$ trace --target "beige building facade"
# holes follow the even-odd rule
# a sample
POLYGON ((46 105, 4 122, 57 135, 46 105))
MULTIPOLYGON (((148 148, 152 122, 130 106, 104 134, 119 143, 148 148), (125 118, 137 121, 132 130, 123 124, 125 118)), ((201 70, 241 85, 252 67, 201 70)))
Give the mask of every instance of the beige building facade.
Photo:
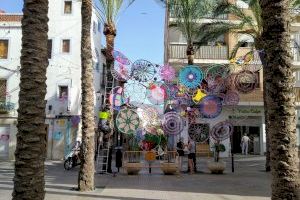
MULTIPOLYGON (((231 147, 233 147, 233 153, 241 153, 241 137, 246 133, 251 139, 249 152, 252 154, 258 154, 263 155, 266 150, 265 127, 264 119, 263 96, 263 76, 261 62, 258 55, 254 54, 254 58, 248 67, 256 71, 258 82, 255 90, 248 94, 244 94, 240 93, 239 105, 232 107, 223 106, 222 112, 217 118, 204 120, 199 118, 197 123, 208 123, 210 130, 217 122, 229 120, 233 123, 234 127, 232 145, 230 145, 230 140, 223 141, 227 150, 222 156, 229 156, 231 147)), ((241 34, 227 33, 217 39, 202 46, 195 52, 194 61, 194 65, 199 66, 204 72, 207 67, 217 64, 227 66, 233 69, 239 68, 234 66, 229 58, 234 46, 240 41, 246 41, 244 46, 239 49, 237 53, 236 58, 246 55, 252 48, 254 39, 246 35, 241 34)), ((175 20, 170 13, 166 10, 165 39, 165 46, 164 61, 179 70, 188 64, 186 53, 187 44, 183 34, 175 28, 168 26, 175 20)), ((297 101, 297 114, 300 110, 300 71, 298 71, 300 67, 300 49, 298 45, 300 42, 300 16, 295 9, 292 14, 296 15, 291 27, 291 47, 292 61, 295 71, 294 73, 296 81, 295 85, 297 101)), ((229 15, 218 16, 218 20, 238 23, 238 20, 229 14, 229 15)), ((247 15, 251 15, 251 11, 249 10, 247 5, 242 2, 237 0, 232 2, 242 8, 247 15)), ((207 18, 203 19, 199 19, 199 23, 207 23, 212 21, 212 18, 207 18)), ((299 141, 299 131, 300 123, 298 119, 297 132, 299 141)))

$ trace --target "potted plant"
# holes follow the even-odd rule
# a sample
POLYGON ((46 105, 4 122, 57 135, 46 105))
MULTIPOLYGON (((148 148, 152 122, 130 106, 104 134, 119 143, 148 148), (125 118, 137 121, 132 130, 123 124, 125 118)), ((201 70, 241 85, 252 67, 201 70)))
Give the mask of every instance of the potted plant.
POLYGON ((124 165, 125 169, 126 167, 127 174, 138 174, 142 167, 142 163, 140 161, 140 157, 141 153, 140 152, 140 148, 138 144, 138 143, 134 137, 135 136, 129 136, 128 139, 128 146, 127 157, 127 161, 124 165))
POLYGON ((212 174, 222 174, 226 167, 226 163, 224 161, 220 161, 220 152, 225 152, 226 148, 225 147, 222 143, 218 142, 216 142, 213 147, 214 151, 214 161, 208 161, 207 166, 208 164, 208 169, 210 170, 212 174))

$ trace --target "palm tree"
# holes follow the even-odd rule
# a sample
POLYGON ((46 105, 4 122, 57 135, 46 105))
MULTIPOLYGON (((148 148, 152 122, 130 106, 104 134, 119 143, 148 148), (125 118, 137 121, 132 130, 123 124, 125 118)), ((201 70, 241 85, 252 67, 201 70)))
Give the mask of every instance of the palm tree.
POLYGON ((269 127, 269 132, 271 159, 271 171, 273 176, 272 181, 272 199, 300 199, 300 185, 298 177, 299 170, 298 167, 298 156, 296 144, 296 124, 295 107, 294 80, 293 76, 290 52, 290 35, 289 24, 290 20, 289 5, 287 0, 280 0, 275 3, 270 0, 260 0, 260 4, 262 12, 262 23, 263 31, 261 37, 265 44, 264 48, 266 55, 268 73, 268 80, 265 82, 266 86, 266 94, 268 106, 268 115, 272 123, 269 127))
POLYGON ((47 48, 48 30, 48 0, 41 0, 39 1, 24 1, 22 24, 22 37, 20 90, 19 97, 17 144, 15 154, 15 168, 13 196, 14 200, 28 199, 37 200, 43 200, 45 195, 44 164, 46 156, 46 151, 47 137, 45 121, 45 109, 46 103, 45 99, 46 91, 46 72, 48 64, 47 48))
POLYGON ((99 0, 100 4, 100 13, 102 21, 104 24, 104 28, 103 32, 106 37, 106 65, 109 70, 112 66, 114 61, 112 54, 112 52, 114 48, 114 41, 117 34, 116 23, 119 15, 122 9, 131 5, 134 1, 135 0, 127 0, 126 5, 124 0, 99 0))
POLYGON ((174 27, 182 33, 186 40, 187 44, 187 48, 186 53, 188 60, 188 64, 192 65, 194 62, 195 47, 198 47, 209 39, 215 39, 220 35, 214 36, 207 36, 206 38, 202 38, 203 31, 200 29, 201 25, 199 22, 200 19, 204 18, 212 11, 213 5, 213 1, 209 0, 205 0, 201 1, 197 0, 165 0, 168 10, 171 16, 174 21, 170 23, 169 27, 174 27))
POLYGON ((94 111, 93 82, 92 63, 91 42, 90 29, 91 25, 92 7, 92 0, 82 0, 81 17, 82 15, 82 25, 81 48, 81 54, 82 76, 81 80, 82 94, 82 142, 80 154, 81 164, 78 179, 78 187, 79 191, 89 191, 94 190, 94 148, 94 111))
MULTIPOLYGON (((223 25, 223 30, 227 29, 235 34, 244 34, 249 36, 254 39, 254 46, 252 46, 252 51, 254 47, 258 50, 264 49, 264 45, 263 41, 261 37, 263 30, 261 14, 262 14, 261 8, 258 0, 241 0, 243 3, 248 4, 250 10, 253 15, 247 15, 243 9, 239 7, 235 4, 230 3, 226 1, 221 2, 215 9, 214 12, 215 15, 226 14, 231 14, 237 19, 241 21, 237 26, 231 23, 226 23, 222 22, 218 24, 221 28, 223 25)), ((266 158, 265 169, 267 172, 270 171, 270 161, 269 140, 269 132, 270 120, 268 117, 268 101, 266 101, 266 84, 263 84, 264 110, 265 122, 266 144, 266 158)), ((239 41, 235 46, 231 52, 230 59, 232 59, 237 55, 238 49, 242 46, 245 41, 239 41)), ((267 79, 268 73, 265 66, 263 71, 264 83, 267 79)), ((266 60, 264 59, 265 54, 261 53, 260 56, 262 61, 266 60)), ((266 64, 263 61, 262 64, 266 64)), ((213 28, 213 24, 211 28, 213 28)))
MULTIPOLYGON (((107 76, 107 80, 113 80, 112 75, 109 73, 112 68, 114 63, 114 59, 112 55, 112 51, 114 50, 114 43, 117 32, 116 26, 117 20, 122 10, 126 8, 131 5, 134 1, 135 0, 99 0, 100 6, 99 10, 100 12, 100 16, 101 20, 104 24, 104 28, 103 32, 106 38, 106 64, 107 72, 109 72, 105 75, 107 76)), ((108 163, 107 168, 108 172, 111 172, 111 167, 112 149, 113 148, 109 147, 109 152, 108 163)), ((121 85, 125 83, 120 81, 118 84, 121 85)), ((115 124, 111 121, 110 123, 111 124, 115 124)), ((113 118, 111 120, 114 120, 114 116, 113 118)), ((113 127, 112 129, 112 134, 113 132, 113 127)))

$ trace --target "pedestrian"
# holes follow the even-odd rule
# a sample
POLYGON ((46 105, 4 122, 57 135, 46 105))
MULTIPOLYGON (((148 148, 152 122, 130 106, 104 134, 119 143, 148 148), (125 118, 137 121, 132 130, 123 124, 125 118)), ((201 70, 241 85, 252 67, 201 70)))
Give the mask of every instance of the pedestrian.
POLYGON ((179 157, 178 158, 179 172, 183 171, 182 170, 182 161, 184 154, 184 149, 183 151, 184 147, 183 139, 184 138, 180 137, 176 147, 177 147, 177 152, 179 157))
POLYGON ((248 134, 244 134, 244 135, 241 140, 242 154, 247 155, 248 153, 248 147, 250 140, 250 138, 246 135, 248 134))
POLYGON ((189 137, 188 144, 188 148, 189 152, 188 157, 188 163, 190 171, 190 174, 193 174, 194 172, 194 168, 195 164, 194 162, 196 155, 196 146, 194 141, 189 137))

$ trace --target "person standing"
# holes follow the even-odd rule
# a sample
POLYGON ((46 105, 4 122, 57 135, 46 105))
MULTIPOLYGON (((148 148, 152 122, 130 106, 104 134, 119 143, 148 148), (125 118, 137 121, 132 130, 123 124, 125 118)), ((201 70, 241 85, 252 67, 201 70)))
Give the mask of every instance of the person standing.
POLYGON ((241 140, 242 152, 242 154, 247 155, 248 153, 248 148, 250 140, 250 138, 246 135, 248 134, 244 134, 244 135, 241 140))
POLYGON ((178 156, 179 171, 180 173, 182 170, 182 159, 184 155, 184 151, 183 148, 184 150, 183 138, 181 137, 178 142, 176 146, 177 147, 177 151, 179 158, 178 156))
POLYGON ((189 170, 190 168, 190 174, 193 174, 194 172, 194 168, 195 164, 194 162, 196 155, 196 146, 194 141, 189 137, 188 146, 189 151, 188 158, 189 170))

